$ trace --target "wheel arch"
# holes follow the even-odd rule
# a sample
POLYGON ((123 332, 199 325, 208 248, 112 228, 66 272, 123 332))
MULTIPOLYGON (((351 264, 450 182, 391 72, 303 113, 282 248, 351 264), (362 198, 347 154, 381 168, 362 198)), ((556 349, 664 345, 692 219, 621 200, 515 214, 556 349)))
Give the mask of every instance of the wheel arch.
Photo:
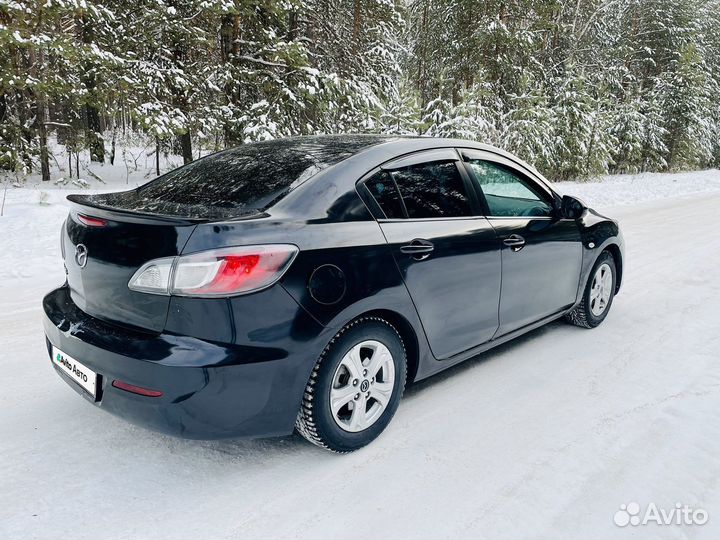
POLYGON ((417 374, 419 365, 419 346, 417 333, 410 322, 401 313, 386 309, 377 309, 365 312, 357 316, 353 320, 366 317, 377 317, 386 321, 396 329, 400 336, 404 344, 406 352, 407 370, 407 383, 413 382, 417 374))
POLYGON ((622 281, 623 273, 623 264, 622 253, 619 245, 613 243, 609 243, 602 252, 608 251, 611 255, 615 263, 616 269, 616 278, 615 293, 619 292, 622 281))

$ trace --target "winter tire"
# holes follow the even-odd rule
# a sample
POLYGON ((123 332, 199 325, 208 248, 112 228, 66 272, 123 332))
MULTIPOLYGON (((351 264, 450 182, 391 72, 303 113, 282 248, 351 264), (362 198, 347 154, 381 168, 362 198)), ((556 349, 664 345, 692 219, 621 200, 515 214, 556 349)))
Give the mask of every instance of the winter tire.
POLYGON ((579 327, 593 328, 602 323, 611 308, 615 293, 616 283, 616 268, 614 258, 609 252, 605 251, 598 258, 591 272, 580 303, 570 312, 566 316, 567 321, 579 327))
POLYGON ((365 317, 352 322, 339 331, 323 351, 314 368, 304 394, 302 405, 296 421, 296 429, 305 438, 312 443, 332 451, 342 453, 354 451, 368 444, 378 437, 389 423, 398 407, 406 382, 406 353, 403 341, 395 328, 383 319, 375 317, 365 317))

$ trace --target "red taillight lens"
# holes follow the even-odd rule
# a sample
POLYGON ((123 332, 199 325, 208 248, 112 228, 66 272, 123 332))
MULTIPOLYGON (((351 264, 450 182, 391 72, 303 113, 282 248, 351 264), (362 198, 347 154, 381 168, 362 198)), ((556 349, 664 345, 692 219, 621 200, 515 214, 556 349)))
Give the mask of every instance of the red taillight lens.
POLYGON ((103 219, 89 216, 81 214, 77 214, 78 220, 83 224, 89 227, 104 227, 107 225, 107 221, 103 219))
POLYGON ((115 380, 112 382, 112 386, 119 389, 132 393, 148 397, 161 397, 163 394, 163 392, 157 390, 149 389, 129 384, 119 380, 115 380))
POLYGON ((262 274, 268 271, 257 267, 261 256, 255 255, 235 256, 228 256, 223 258, 221 263, 213 280, 205 286, 199 288, 194 291, 195 293, 206 294, 226 293, 226 292, 240 289, 243 287, 243 283, 251 279, 262 279, 262 274))
POLYGON ((129 288, 136 291, 155 294, 206 297, 222 297, 254 292, 267 287, 278 281, 289 267, 298 252, 297 246, 286 244, 242 246, 202 252, 189 255, 152 260, 145 264, 134 274, 128 284, 129 288))
POLYGON ((288 268, 298 251, 297 246, 283 245, 247 246, 217 250, 179 257, 174 268, 172 294, 191 296, 227 296, 255 291, 266 287, 277 281, 288 268))

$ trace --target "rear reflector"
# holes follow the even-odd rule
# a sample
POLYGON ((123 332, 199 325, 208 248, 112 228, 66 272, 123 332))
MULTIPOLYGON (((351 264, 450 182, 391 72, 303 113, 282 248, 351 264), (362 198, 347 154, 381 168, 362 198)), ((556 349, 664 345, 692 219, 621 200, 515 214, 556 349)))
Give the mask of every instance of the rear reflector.
POLYGON ((144 396, 151 397, 159 397, 163 395, 163 391, 154 390, 141 387, 129 384, 119 380, 115 380, 112 382, 112 386, 119 389, 132 393, 144 396))
POLYGON ((84 215, 79 213, 77 216, 79 221, 83 224, 89 227, 104 227, 107 225, 107 221, 103 219, 84 215))

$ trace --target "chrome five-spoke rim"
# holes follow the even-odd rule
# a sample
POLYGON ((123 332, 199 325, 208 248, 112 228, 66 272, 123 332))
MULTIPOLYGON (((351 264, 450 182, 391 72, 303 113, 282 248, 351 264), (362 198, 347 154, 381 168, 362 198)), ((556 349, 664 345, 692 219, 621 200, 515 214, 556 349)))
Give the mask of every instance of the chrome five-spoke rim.
POLYGON ((352 347, 342 359, 335 372, 330 393, 330 407, 335 422, 345 431, 358 432, 368 428, 378 420, 389 403, 393 392, 395 375, 393 358, 388 348, 378 341, 366 340, 352 347))
POLYGON ((592 313, 596 316, 600 316, 606 309, 612 294, 613 281, 611 268, 607 263, 603 263, 596 271, 593 279, 590 294, 590 308, 592 313))

